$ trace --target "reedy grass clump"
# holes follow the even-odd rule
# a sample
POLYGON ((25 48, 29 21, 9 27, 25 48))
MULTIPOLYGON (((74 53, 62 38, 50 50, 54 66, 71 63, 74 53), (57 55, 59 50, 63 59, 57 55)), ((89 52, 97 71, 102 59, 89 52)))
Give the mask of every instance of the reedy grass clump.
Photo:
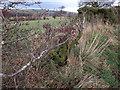
MULTIPOLYGON (((118 61, 118 51, 117 53, 113 52, 116 51, 118 43, 118 39, 116 33, 117 31, 118 33, 118 28, 115 29, 114 26, 112 26, 108 24, 103 24, 102 22, 98 22, 94 27, 90 24, 86 24, 86 26, 87 26, 83 32, 83 34, 80 40, 79 41, 79 45, 78 45, 74 48, 73 49, 74 56, 75 56, 80 64, 81 61, 82 65, 83 73, 91 73, 95 75, 94 77, 98 76, 100 77, 96 80, 99 81, 101 79, 103 79, 105 81, 104 85, 107 85, 105 87, 118 87, 118 81, 114 74, 112 73, 113 69, 113 67, 116 72, 116 76, 117 74, 118 67, 117 69, 118 61), (115 49, 111 49, 112 46, 115 49), (115 48, 116 46, 116 50, 115 48)), ((103 85, 102 82, 100 85, 94 86, 97 87, 103 87, 103 85)), ((88 86, 86 85, 88 88, 89 86, 88 84, 88 86)), ((90 82, 90 81, 91 80, 87 81, 90 82)))

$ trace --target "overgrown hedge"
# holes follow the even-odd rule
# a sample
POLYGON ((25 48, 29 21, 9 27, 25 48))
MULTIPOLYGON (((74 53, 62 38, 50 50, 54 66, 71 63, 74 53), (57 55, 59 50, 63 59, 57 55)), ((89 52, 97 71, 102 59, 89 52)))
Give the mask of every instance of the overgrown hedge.
POLYGON ((103 20, 106 24, 107 21, 111 23, 112 24, 116 24, 120 23, 120 7, 116 8, 112 7, 113 8, 100 8, 90 7, 84 6, 86 7, 79 8, 78 11, 79 16, 81 17, 82 12, 87 12, 86 17, 89 22, 91 22, 94 18, 94 21, 97 16, 99 19, 103 19, 103 20))

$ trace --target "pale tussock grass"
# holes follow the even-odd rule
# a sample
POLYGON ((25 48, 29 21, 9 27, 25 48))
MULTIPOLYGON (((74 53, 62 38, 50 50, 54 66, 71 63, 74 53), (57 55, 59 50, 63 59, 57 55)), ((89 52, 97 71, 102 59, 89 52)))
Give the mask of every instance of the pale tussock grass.
MULTIPOLYGON (((82 88, 86 87, 89 87, 94 86, 95 88, 99 87, 99 88, 103 87, 101 88, 108 88, 109 86, 108 82, 107 84, 106 84, 104 79, 100 78, 97 78, 97 75, 102 68, 107 68, 105 69, 110 70, 110 65, 108 65, 106 60, 105 58, 101 59, 102 55, 106 49, 109 45, 114 45, 118 44, 117 39, 116 40, 117 36, 116 37, 115 32, 117 32, 113 26, 114 25, 104 24, 102 22, 98 22, 96 25, 92 26, 92 24, 89 24, 84 27, 86 27, 83 32, 82 35, 81 39, 79 41, 79 45, 77 45, 75 50, 76 50, 75 52, 79 52, 79 57, 78 64, 82 66, 77 67, 80 68, 81 73, 84 73, 84 67, 86 67, 90 70, 88 74, 93 73, 94 73, 93 76, 89 75, 85 81, 84 79, 79 82, 75 87, 84 87, 82 88), (94 84, 95 83, 97 84, 94 84)), ((70 59, 73 60, 69 63, 73 63, 71 62, 76 61, 75 57, 74 59, 70 59)), ((74 52, 72 53, 76 54, 74 52)))

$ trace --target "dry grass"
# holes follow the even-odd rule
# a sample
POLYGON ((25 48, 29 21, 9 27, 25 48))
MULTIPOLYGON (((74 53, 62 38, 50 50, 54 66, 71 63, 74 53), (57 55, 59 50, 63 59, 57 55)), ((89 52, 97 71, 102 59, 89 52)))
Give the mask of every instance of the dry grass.
POLYGON ((77 67, 77 69, 80 68, 80 70, 83 75, 84 71, 85 68, 85 71, 87 68, 87 71, 86 71, 85 72, 89 73, 84 75, 88 75, 86 80, 84 80, 84 79, 79 82, 76 87, 81 87, 86 88, 84 87, 92 88, 90 87, 99 88, 108 88, 110 85, 108 83, 106 84, 104 79, 100 78, 98 74, 102 73, 99 71, 104 68, 107 68, 105 69, 110 70, 110 65, 107 64, 107 60, 104 58, 101 59, 100 57, 102 57, 102 54, 106 48, 107 47, 110 45, 118 45, 117 35, 116 37, 115 32, 116 32, 113 27, 114 26, 112 26, 108 24, 103 24, 104 23, 100 22, 98 23, 97 23, 93 28, 91 24, 88 25, 87 23, 86 27, 83 32, 81 39, 79 41, 79 45, 77 45, 73 53, 75 54, 79 54, 75 56, 78 58, 77 56, 79 55, 79 59, 74 58, 74 61, 73 59, 69 59, 72 61, 69 61, 72 67, 74 64, 72 63, 77 62, 78 65, 79 63, 79 67, 77 67), (92 75, 90 75, 88 74, 92 73, 92 75), (77 52, 79 53, 76 53, 77 52))

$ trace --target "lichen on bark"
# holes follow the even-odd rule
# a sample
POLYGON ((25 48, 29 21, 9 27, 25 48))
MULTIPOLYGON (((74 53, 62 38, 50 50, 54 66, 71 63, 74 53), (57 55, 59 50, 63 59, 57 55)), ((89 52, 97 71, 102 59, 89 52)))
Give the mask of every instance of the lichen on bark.
POLYGON ((78 43, 78 41, 81 37, 82 36, 82 32, 80 30, 79 33, 77 36, 72 42, 70 45, 69 42, 67 42, 59 47, 59 48, 53 50, 50 52, 50 56, 49 57, 50 57, 50 59, 52 59, 55 62, 55 64, 58 64, 59 66, 63 66, 67 64, 68 54, 70 54, 70 53, 74 45, 80 44, 78 43), (69 52, 69 53, 68 53, 69 52))

